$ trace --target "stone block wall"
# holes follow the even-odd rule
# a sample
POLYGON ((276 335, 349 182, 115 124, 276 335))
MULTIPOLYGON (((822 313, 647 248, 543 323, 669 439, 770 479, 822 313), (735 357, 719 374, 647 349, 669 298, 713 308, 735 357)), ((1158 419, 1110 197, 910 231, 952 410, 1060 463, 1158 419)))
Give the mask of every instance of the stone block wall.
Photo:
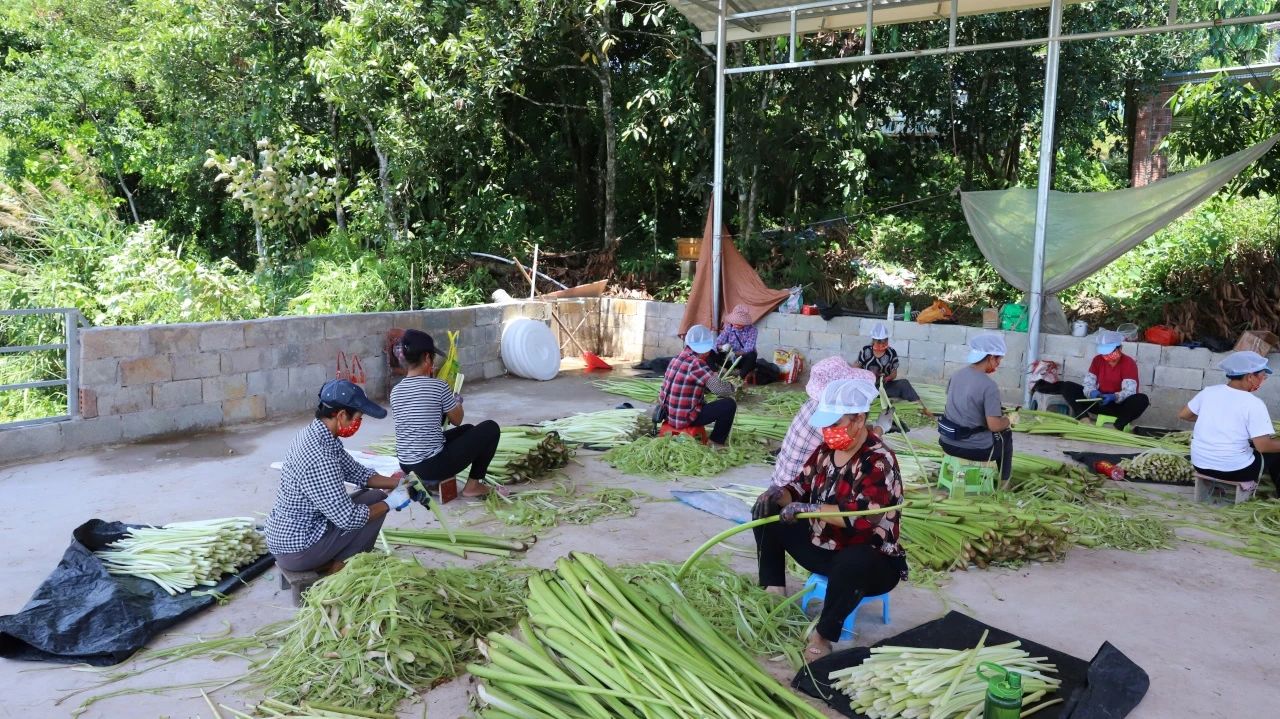
MULTIPOLYGON (((1215 367, 1226 355, 1205 350, 1162 346, 1146 343, 1125 343, 1123 350, 1138 362, 1140 390, 1150 396, 1153 404, 1140 422, 1146 425, 1176 428, 1190 428, 1175 417, 1177 412, 1202 387, 1225 382, 1224 374, 1215 367)), ((775 347, 799 348, 809 365, 823 358, 838 355, 852 361, 863 346, 870 343, 869 334, 877 319, 838 317, 826 322, 822 317, 772 313, 757 324, 760 356, 770 360, 775 347)), ((923 382, 942 384, 964 366, 969 338, 991 330, 955 325, 923 325, 912 322, 891 322, 892 344, 901 358, 900 376, 923 382)), ((677 334, 685 306, 651 301, 642 309, 645 318, 643 358, 674 355, 683 347, 677 334)), ((1058 362, 1063 380, 1081 381, 1094 355, 1094 339, 1057 335, 1044 335, 1040 358, 1058 362)), ((1027 347, 1026 333, 1003 332, 1009 352, 994 377, 1008 402, 1020 402, 1027 347)), ((1258 394, 1267 404, 1273 416, 1280 419, 1280 379, 1267 382, 1258 394)), ((1280 373, 1280 353, 1269 355, 1273 369, 1280 373)))
POLYGON ((460 330, 460 360, 463 372, 474 381, 504 375, 499 346, 504 309, 495 305, 451 309, 348 315, 281 317, 248 321, 84 329, 80 334, 80 417, 62 422, 0 431, 0 462, 96 446, 297 414, 314 409, 318 388, 336 373, 338 352, 359 357, 367 376, 365 387, 371 396, 383 398, 389 387, 384 349, 386 333, 393 327, 422 329, 443 340, 448 330, 460 330))

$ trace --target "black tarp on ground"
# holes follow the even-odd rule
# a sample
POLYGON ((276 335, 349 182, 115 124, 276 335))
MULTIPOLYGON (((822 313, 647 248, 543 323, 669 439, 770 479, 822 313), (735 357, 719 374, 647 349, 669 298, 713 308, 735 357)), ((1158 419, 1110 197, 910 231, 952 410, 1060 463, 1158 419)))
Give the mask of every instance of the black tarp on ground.
MULTIPOLYGON (((172 597, 156 583, 135 577, 110 575, 93 552, 123 537, 130 525, 93 519, 77 528, 63 558, 17 615, 0 616, 0 657, 20 660, 77 663, 105 666, 121 663, 145 645, 151 637, 212 605, 217 600, 211 595, 194 596, 188 591, 172 597)), ((215 587, 202 587, 226 594, 262 573, 275 562, 269 553, 236 574, 227 576, 215 587)))
MULTIPOLYGON (((914 628, 873 645, 911 646, 962 650, 976 646, 984 630, 989 630, 987 645, 1001 644, 1016 640, 1022 641, 1022 648, 1033 656, 1045 656, 1057 666, 1062 685, 1058 694, 1047 698, 1064 697, 1065 703, 1050 706, 1035 715, 1037 719, 1121 719, 1137 706, 1149 687, 1149 679, 1145 671, 1108 643, 1104 643, 1091 662, 1087 662, 985 624, 953 610, 941 618, 914 628)), ((814 662, 798 673, 791 683, 793 687, 810 696, 820 699, 845 716, 860 719, 866 718, 852 709, 847 696, 826 682, 830 672, 861 664, 870 654, 868 647, 856 647, 829 655, 814 662)))

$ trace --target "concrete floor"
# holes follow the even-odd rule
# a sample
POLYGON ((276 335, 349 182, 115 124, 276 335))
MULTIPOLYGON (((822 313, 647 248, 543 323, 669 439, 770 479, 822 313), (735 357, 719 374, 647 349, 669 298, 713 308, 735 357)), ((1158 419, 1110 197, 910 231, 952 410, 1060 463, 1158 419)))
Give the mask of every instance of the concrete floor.
MULTIPOLYGON (((1149 671, 1152 684, 1144 702, 1130 715, 1136 719, 1273 717, 1275 696, 1263 673, 1277 665, 1280 633, 1269 619, 1280 587, 1280 576, 1222 551, 1181 542, 1174 550, 1141 554, 1073 548, 1065 561, 1022 569, 957 572, 941 592, 905 585, 893 592, 893 626, 881 626, 874 611, 863 615, 856 644, 873 643, 954 609, 1087 660, 1107 640, 1149 671)), ((0 613, 15 613, 59 560, 73 528, 90 517, 153 523, 268 512, 278 476, 268 465, 279 460, 306 417, 294 420, 163 442, 132 445, 0 468, 0 486, 8 497, 0 524, 9 552, 0 562, 0 613)), ((637 517, 546 530, 525 561, 544 567, 569 550, 589 550, 614 564, 661 559, 678 561, 729 523, 667 499, 670 488, 708 486, 711 482, 664 483, 619 474, 587 452, 566 470, 578 484, 631 486, 656 498, 640 506, 637 517)), ((0 661, 0 718, 68 717, 84 697, 126 687, 160 687, 241 674, 243 661, 189 660, 58 702, 71 692, 94 686, 102 674, 61 666, 0 661)), ((467 416, 515 424, 612 407, 622 399, 596 391, 581 374, 569 373, 548 384, 508 378, 468 386, 467 416)), ((231 630, 243 634, 291 615, 288 593, 279 590, 274 570, 221 606, 206 612, 153 643, 159 647, 231 630)), ((108 698, 88 708, 83 717, 212 717, 196 689, 108 698)), ((470 681, 464 677, 431 690, 424 698, 429 717, 457 717, 467 715, 470 681)), ((350 445, 357 448, 392 433, 392 421, 369 420, 350 445)), ((1017 436, 1018 448, 1058 457, 1064 443, 1041 437, 1017 436)), ((216 700, 238 708, 258 697, 252 688, 237 685, 215 691, 216 700)), ((713 480, 765 484, 766 468, 738 468, 713 480)), ((393 516, 388 525, 422 526, 435 521, 419 507, 393 516)), ((460 520, 484 521, 481 507, 456 503, 448 507, 460 520)), ((422 717, 423 705, 404 704, 402 716, 422 717)), ((733 554, 735 566, 750 572, 753 559, 733 554)), ((776 676, 790 678, 786 667, 772 666, 776 676)), ((742 548, 752 544, 746 535, 733 540, 742 548)))

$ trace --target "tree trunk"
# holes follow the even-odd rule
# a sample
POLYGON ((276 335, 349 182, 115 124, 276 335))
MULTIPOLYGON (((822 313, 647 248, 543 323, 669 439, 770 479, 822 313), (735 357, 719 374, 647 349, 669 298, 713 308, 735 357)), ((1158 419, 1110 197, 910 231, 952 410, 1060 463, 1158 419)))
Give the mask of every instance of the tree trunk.
POLYGON ((386 227, 390 240, 397 240, 398 234, 393 198, 389 178, 388 159, 377 139, 375 128, 368 117, 362 115, 362 119, 365 124, 373 149, 378 160, 378 172, 380 189, 383 201, 386 227))
MULTIPOLYGON (((607 248, 617 235, 616 226, 616 214, 617 134, 613 106, 611 64, 607 54, 602 54, 595 73, 600 85, 602 115, 605 145, 604 190, 604 214, 602 247, 607 248)), ((603 38, 610 34, 610 20, 607 10, 600 14, 600 26, 603 38)))
POLYGON ((1127 178, 1132 187, 1135 170, 1137 130, 1137 118, 1139 107, 1136 84, 1134 80, 1130 79, 1125 82, 1124 97, 1123 118, 1128 170, 1127 178))
POLYGON ((342 162, 339 128, 339 118, 336 105, 330 104, 330 128, 332 137, 336 184, 335 191, 335 219, 338 230, 345 232, 346 228, 345 210, 342 195, 346 182, 342 162))
POLYGON ((261 222, 255 219, 254 223, 255 227, 255 237, 256 249, 258 254, 260 266, 265 268, 268 262, 261 222))
POLYGON ((140 220, 133 194, 127 184, 120 168, 118 162, 113 161, 115 173, 119 184, 126 197, 134 224, 140 224, 140 220))

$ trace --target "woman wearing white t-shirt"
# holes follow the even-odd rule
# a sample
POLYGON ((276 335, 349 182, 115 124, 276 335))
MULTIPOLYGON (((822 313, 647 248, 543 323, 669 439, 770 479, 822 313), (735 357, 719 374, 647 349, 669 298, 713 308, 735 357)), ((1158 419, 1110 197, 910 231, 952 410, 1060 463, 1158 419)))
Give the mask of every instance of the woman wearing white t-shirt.
POLYGON ((1223 480, 1241 482, 1258 481, 1265 470, 1276 482, 1276 473, 1280 468, 1280 440, 1273 436, 1275 431, 1265 403, 1254 394, 1272 373, 1265 358, 1254 351, 1234 352, 1218 365, 1228 377, 1227 384, 1207 387, 1197 393, 1179 413, 1179 419, 1196 422, 1192 432, 1191 461, 1197 471, 1207 476, 1223 480))

